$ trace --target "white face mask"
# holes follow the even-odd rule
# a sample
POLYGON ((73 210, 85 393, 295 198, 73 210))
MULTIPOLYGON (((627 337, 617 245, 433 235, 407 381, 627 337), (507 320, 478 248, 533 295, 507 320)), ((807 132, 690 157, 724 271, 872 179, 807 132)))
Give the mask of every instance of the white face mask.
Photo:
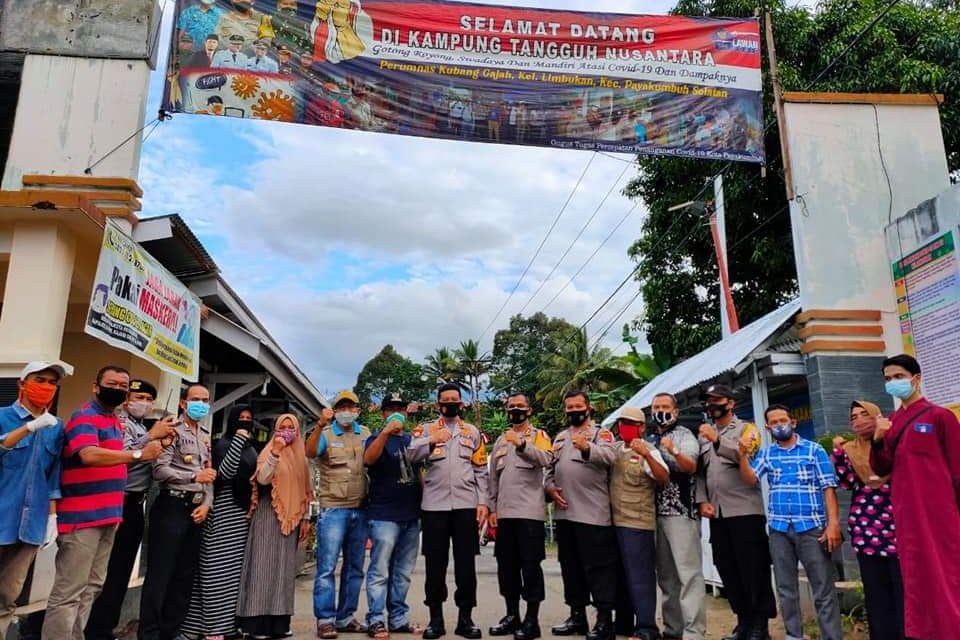
POLYGON ((141 419, 148 414, 152 407, 152 402, 146 401, 135 402, 127 403, 127 412, 134 418, 141 419))
POLYGON ((351 411, 340 411, 335 414, 335 420, 340 426, 345 427, 352 425, 358 417, 358 413, 351 411))

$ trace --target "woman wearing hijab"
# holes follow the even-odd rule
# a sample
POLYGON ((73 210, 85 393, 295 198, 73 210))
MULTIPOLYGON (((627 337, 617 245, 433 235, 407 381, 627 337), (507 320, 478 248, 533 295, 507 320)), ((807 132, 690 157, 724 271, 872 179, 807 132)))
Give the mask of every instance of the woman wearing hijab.
POLYGON ((239 591, 238 581, 242 567, 249 524, 247 517, 250 501, 250 480, 255 467, 244 465, 242 461, 248 451, 257 456, 249 444, 254 425, 252 409, 245 405, 239 405, 232 408, 228 414, 227 433, 213 446, 212 463, 218 474, 215 484, 214 503, 204 528, 200 556, 200 565, 194 582, 189 610, 180 633, 189 638, 205 637, 210 640, 237 637, 236 607, 239 591))
POLYGON ((848 443, 841 437, 835 438, 833 458, 841 488, 852 490, 852 496, 848 524, 852 545, 857 555, 865 597, 865 604, 871 640, 902 640, 904 636, 904 604, 902 580, 896 545, 890 477, 876 474, 870 464, 870 449, 877 418, 882 415, 878 405, 864 401, 854 401, 850 409, 850 424, 856 438, 848 443))
POLYGON ((277 418, 272 439, 258 456, 256 471, 250 482, 254 488, 250 510, 251 523, 240 582, 240 594, 237 611, 241 629, 255 639, 290 637, 290 623, 294 610, 295 579, 297 568, 297 547, 305 541, 309 531, 308 506, 313 496, 313 488, 298 419, 291 414, 284 414, 277 418))

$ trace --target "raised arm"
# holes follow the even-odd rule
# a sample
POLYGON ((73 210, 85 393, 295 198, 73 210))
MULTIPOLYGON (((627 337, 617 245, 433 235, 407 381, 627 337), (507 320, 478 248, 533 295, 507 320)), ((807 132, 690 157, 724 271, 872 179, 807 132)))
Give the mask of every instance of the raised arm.
POLYGON ((226 481, 232 481, 237 475, 243 450, 248 442, 249 434, 244 430, 237 430, 232 438, 226 453, 217 470, 220 478, 226 481))

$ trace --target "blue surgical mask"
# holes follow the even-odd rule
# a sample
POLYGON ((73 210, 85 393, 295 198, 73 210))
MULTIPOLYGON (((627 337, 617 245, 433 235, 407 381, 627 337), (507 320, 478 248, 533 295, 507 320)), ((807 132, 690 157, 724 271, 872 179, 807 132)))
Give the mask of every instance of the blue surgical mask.
POLYGON ((188 401, 186 405, 186 413, 189 418, 195 421, 203 420, 209 413, 209 403, 202 401, 188 401))
POLYGON ((885 389, 888 394, 896 398, 903 400, 907 399, 914 393, 914 389, 912 379, 895 379, 885 382, 885 389))
POLYGON ((790 424, 784 424, 771 427, 771 434, 774 439, 780 442, 784 442, 790 440, 794 434, 794 427, 790 424))

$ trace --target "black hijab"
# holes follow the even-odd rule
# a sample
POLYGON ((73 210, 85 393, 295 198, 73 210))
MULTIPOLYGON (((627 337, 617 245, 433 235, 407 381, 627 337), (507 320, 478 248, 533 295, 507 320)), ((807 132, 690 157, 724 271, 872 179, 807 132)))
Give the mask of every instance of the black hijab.
MULTIPOLYGON (((216 482, 218 486, 225 486, 229 484, 235 503, 243 509, 249 508, 252 492, 250 480, 256 470, 256 462, 259 451, 258 443, 254 442, 256 426, 256 422, 248 427, 250 436, 241 454, 241 459, 235 477, 230 481, 217 478, 216 482)), ((245 411, 252 413, 252 409, 247 405, 236 405, 229 410, 227 421, 227 429, 225 434, 214 446, 212 454, 213 467, 218 470, 232 443, 237 431, 240 427, 240 415, 245 411)))

